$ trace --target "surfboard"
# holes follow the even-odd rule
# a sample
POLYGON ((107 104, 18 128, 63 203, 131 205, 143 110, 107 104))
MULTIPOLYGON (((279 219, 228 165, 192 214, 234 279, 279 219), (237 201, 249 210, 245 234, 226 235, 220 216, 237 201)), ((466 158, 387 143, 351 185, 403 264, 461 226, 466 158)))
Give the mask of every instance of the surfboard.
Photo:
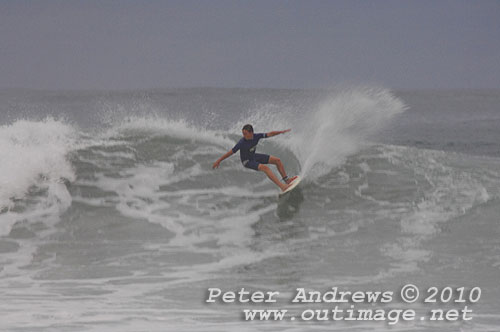
POLYGON ((298 184, 299 184, 301 180, 300 176, 296 176, 298 177, 293 181, 291 186, 288 187, 285 191, 281 191, 279 194, 279 198, 280 197, 290 192, 295 188, 296 188, 298 184))

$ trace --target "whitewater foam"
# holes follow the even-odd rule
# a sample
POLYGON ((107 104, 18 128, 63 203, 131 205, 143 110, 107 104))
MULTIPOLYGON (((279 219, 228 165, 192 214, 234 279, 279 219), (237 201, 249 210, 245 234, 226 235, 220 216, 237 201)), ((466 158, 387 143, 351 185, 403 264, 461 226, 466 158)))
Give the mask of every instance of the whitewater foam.
POLYGON ((3 234, 9 231, 11 227, 16 221, 25 219, 31 216, 51 214, 58 215, 70 205, 71 199, 63 180, 75 180, 75 174, 67 155, 74 148, 75 131, 71 126, 55 119, 49 118, 39 122, 24 120, 19 120, 9 125, 0 126, 0 151, 2 151, 2 163, 0 163, 0 208, 4 213, 0 214, 0 228, 3 234), (10 211, 15 205, 15 201, 23 198, 31 193, 39 199, 38 203, 24 212, 10 211))

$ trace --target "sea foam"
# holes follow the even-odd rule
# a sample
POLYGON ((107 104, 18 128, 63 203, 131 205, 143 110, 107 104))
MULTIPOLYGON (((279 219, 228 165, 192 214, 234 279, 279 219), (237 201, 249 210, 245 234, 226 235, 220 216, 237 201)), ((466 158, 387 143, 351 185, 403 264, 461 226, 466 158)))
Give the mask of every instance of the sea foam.
MULTIPOLYGON (((10 229, 10 225, 21 219, 25 219, 21 213, 9 211, 14 207, 16 200, 23 198, 32 191, 46 191, 45 197, 48 205, 54 208, 53 202, 61 206, 69 206, 70 196, 62 180, 73 180, 75 175, 71 165, 67 158, 68 152, 73 148, 75 131, 70 125, 58 120, 48 118, 42 121, 19 120, 11 124, 0 126, 0 151, 2 151, 2 161, 0 165, 0 218, 0 228, 2 235, 10 229)), ((38 206, 37 211, 45 210, 43 206, 38 206)))

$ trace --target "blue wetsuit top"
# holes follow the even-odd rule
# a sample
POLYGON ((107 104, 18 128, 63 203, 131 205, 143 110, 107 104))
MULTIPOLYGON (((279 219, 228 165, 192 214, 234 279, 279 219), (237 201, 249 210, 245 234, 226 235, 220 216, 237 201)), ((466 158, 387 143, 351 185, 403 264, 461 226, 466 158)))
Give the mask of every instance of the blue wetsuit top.
POLYGON ((255 160, 255 155, 256 147, 259 140, 263 138, 267 138, 267 133, 254 133, 253 138, 254 139, 248 140, 244 139, 246 138, 241 138, 236 145, 232 148, 232 152, 235 153, 240 149, 240 158, 242 162, 249 160, 255 160))

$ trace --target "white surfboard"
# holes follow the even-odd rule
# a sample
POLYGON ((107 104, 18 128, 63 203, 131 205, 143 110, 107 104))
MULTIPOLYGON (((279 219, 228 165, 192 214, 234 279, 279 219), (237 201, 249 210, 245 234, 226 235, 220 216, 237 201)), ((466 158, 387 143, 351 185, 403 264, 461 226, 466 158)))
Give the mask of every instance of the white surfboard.
POLYGON ((279 194, 280 197, 285 194, 288 193, 294 189, 299 184, 301 180, 300 176, 296 176, 298 177, 293 181, 291 186, 288 187, 285 191, 281 191, 279 194))

